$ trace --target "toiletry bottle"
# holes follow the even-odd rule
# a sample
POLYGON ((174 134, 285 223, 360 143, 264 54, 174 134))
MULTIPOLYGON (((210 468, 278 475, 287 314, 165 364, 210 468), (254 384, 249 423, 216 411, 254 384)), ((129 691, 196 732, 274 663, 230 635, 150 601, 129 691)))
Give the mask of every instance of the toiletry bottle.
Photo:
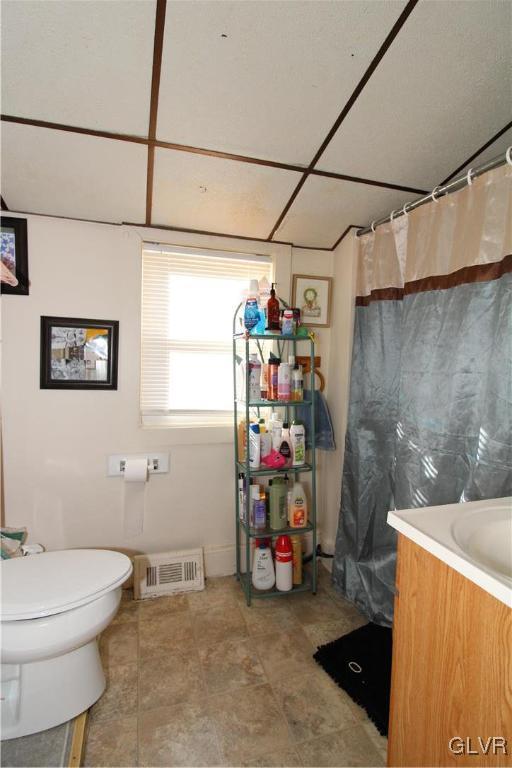
POLYGON ((275 550, 275 578, 276 588, 280 591, 291 591, 293 582, 293 561, 292 544, 289 536, 285 535, 281 535, 277 539, 275 550))
POLYGON ((293 369, 295 365, 295 356, 293 355, 289 355, 288 358, 288 363, 290 367, 290 370, 294 370, 293 369))
POLYGON ((259 308, 258 303, 259 291, 258 280, 251 279, 249 289, 245 305, 244 314, 244 325, 247 331, 251 332, 257 325, 259 318, 259 308))
POLYGON ((253 514, 253 519, 252 524, 254 528, 262 530, 266 528, 266 511, 265 494, 258 484, 251 485, 251 495, 253 514))
POLYGON ((269 455, 272 449, 272 437, 270 433, 266 428, 264 419, 259 419, 260 437, 260 462, 269 455))
POLYGON ((279 530, 287 526, 287 485, 283 477, 273 477, 269 484, 270 529, 274 530, 279 530))
POLYGON ((249 464, 252 469, 259 469, 260 465, 260 435, 259 424, 250 424, 249 429, 249 464))
POLYGON ((292 449, 292 466, 302 466, 305 462, 305 428, 301 421, 293 420, 290 430, 290 437, 292 449))
POLYGON ((273 450, 279 451, 279 448, 281 440, 283 424, 282 420, 279 418, 278 414, 273 412, 271 415, 271 424, 272 446, 273 450))
POLYGON ((261 380, 260 395, 262 400, 270 399, 269 396, 269 367, 268 363, 263 363, 261 367, 261 380))
POLYGON ((285 467, 292 467, 292 449, 288 422, 284 422, 282 429, 281 438, 278 449, 279 453, 283 456, 286 461, 285 467))
POLYGON ((282 326, 281 331, 282 335, 293 335, 295 331, 295 323, 292 309, 285 309, 283 313, 282 326))
POLYGON ((283 401, 289 401, 291 398, 291 375, 290 364, 282 362, 279 367, 278 372, 278 400, 283 401))
POLYGON ((292 371, 291 382, 291 399, 294 401, 299 401, 303 400, 303 374, 301 365, 295 364, 292 371))
POLYGON ((293 585, 298 585, 302 584, 302 542, 300 536, 292 536, 291 539, 292 543, 293 561, 293 585))
POLYGON ((249 358, 249 399, 252 403, 261 399, 261 363, 258 357, 257 353, 250 353, 249 358))
POLYGON ((278 400, 278 373, 280 365, 280 358, 270 357, 268 362, 269 368, 269 378, 268 382, 269 386, 269 396, 268 396, 270 400, 278 400))
POLYGON ((238 483, 239 505, 239 516, 240 520, 244 521, 246 520, 245 511, 245 499, 244 478, 244 474, 239 472, 238 477, 238 483))
POLYGON ((293 486, 290 499, 289 518, 289 525, 293 528, 302 528, 307 526, 307 502, 303 486, 300 482, 296 481, 293 486))
POLYGON ((270 293, 270 297, 267 304, 267 316, 268 322, 267 326, 269 331, 279 332, 280 328, 279 323, 279 302, 275 294, 275 283, 272 283, 272 287, 270 293))
POLYGON ((271 549, 266 540, 261 540, 257 548, 254 553, 252 573, 252 583, 255 588, 259 590, 269 589, 273 587, 275 583, 275 575, 271 549))

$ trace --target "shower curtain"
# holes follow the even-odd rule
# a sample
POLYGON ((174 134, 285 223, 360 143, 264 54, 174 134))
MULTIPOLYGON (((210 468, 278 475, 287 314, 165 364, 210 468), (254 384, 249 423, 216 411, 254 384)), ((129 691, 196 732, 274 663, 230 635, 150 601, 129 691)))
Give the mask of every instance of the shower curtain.
POLYGON ((396 550, 396 533, 386 522, 387 511, 512 495, 512 167, 506 165, 482 176, 460 191, 432 202, 359 238, 358 276, 350 394, 342 485, 342 497, 333 568, 333 583, 374 622, 385 625, 392 624, 396 550))

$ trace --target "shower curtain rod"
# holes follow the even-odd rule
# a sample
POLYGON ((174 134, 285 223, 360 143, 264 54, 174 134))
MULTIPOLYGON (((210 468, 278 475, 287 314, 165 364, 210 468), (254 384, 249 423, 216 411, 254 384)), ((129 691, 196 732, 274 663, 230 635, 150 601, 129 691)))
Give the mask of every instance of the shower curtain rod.
POLYGON ((432 192, 404 205, 401 209, 394 210, 386 217, 373 221, 370 226, 358 230, 356 234, 359 237, 370 232, 374 231, 376 227, 406 214, 424 204, 437 199, 442 196, 447 195, 473 183, 473 179, 488 171, 498 167, 506 163, 512 164, 512 147, 509 147, 505 153, 496 157, 484 164, 475 168, 471 168, 467 173, 455 180, 443 186, 436 186, 432 192))

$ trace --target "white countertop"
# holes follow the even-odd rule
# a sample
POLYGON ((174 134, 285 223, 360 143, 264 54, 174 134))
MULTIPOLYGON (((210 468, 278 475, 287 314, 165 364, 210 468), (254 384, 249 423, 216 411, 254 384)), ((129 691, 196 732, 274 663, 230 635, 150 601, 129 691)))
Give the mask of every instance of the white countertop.
MULTIPOLYGON (((485 561, 471 555, 459 545, 454 535, 454 530, 461 520, 476 513, 489 514, 489 519, 512 509, 512 496, 498 499, 410 509, 388 512, 387 523, 402 534, 508 606, 512 608, 512 579, 491 567, 485 561)), ((512 539, 510 539, 510 550, 512 559, 512 539)))

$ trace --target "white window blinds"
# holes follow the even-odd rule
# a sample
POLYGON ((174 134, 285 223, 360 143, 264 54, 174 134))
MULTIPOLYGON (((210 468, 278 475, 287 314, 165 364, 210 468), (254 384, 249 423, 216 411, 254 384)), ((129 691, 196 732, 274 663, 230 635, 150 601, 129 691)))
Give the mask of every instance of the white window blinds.
POLYGON ((232 320, 235 309, 244 296, 251 278, 272 280, 272 260, 265 256, 146 244, 143 251, 142 304, 141 410, 143 424, 157 426, 193 426, 230 424, 233 404, 232 344, 232 320))

